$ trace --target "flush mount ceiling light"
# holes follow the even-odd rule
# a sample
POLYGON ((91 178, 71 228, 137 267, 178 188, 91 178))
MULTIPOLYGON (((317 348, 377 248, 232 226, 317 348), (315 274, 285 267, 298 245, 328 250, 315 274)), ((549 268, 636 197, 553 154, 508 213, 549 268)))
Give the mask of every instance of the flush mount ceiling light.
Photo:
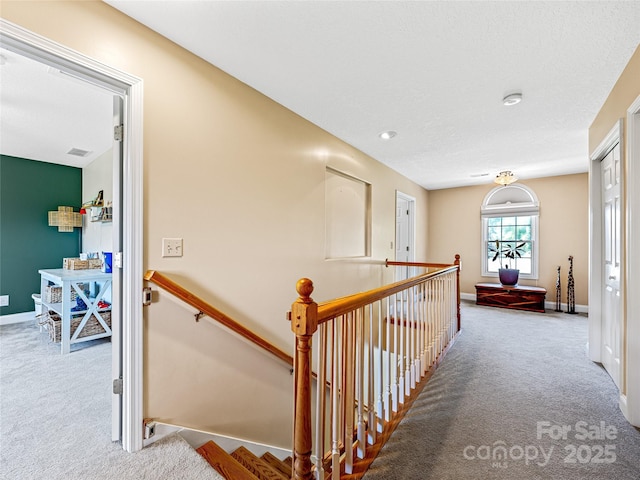
POLYGON ((521 102, 523 97, 521 92, 517 92, 505 96, 503 99, 503 105, 508 106, 512 106, 517 104, 521 102))
POLYGON ((389 131, 380 132, 379 137, 384 140, 388 140, 396 136, 397 134, 397 132, 389 130, 389 131))
POLYGON ((494 181, 495 183, 500 185, 505 186, 509 185, 517 181, 519 179, 510 171, 501 171, 496 177, 494 181))

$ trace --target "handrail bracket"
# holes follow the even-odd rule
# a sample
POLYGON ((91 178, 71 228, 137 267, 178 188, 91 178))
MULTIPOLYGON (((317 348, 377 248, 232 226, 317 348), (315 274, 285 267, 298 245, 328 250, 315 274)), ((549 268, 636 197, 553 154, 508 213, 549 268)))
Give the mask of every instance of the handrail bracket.
POLYGON ((201 317, 205 316, 205 313, 202 311, 197 312, 199 313, 194 314, 196 323, 197 322, 199 322, 201 317))

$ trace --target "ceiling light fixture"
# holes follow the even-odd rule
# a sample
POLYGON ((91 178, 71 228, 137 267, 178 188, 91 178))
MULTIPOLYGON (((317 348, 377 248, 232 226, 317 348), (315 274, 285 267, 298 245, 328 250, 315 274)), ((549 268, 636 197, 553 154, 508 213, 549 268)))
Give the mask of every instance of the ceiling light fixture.
POLYGON ((523 97, 521 92, 517 92, 505 96, 503 99, 503 105, 508 106, 512 106, 517 104, 521 102, 523 97))
POLYGON ((509 185, 517 181, 519 179, 510 171, 501 171, 496 177, 494 181, 495 183, 500 185, 505 186, 509 185))
POLYGON ((384 140, 388 140, 396 136, 397 134, 397 132, 389 130, 390 131, 385 131, 379 134, 379 137, 384 140))

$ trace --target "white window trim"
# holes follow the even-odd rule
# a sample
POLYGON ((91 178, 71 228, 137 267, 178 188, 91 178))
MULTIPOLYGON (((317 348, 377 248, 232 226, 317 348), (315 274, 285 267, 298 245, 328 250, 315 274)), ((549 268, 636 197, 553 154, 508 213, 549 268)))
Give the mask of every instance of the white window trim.
POLYGON ((506 186, 499 186, 494 188, 486 195, 481 208, 482 245, 481 243, 482 277, 498 277, 498 272, 492 272, 488 270, 487 245, 488 240, 487 235, 489 218, 512 216, 531 216, 532 258, 532 269, 531 273, 520 273, 519 277, 523 279, 530 279, 537 280, 539 273, 539 203, 537 197, 533 191, 524 185, 516 184, 506 186), (499 192, 504 192, 504 189, 520 190, 527 195, 530 201, 524 202, 510 202, 497 204, 491 203, 494 195, 499 192))

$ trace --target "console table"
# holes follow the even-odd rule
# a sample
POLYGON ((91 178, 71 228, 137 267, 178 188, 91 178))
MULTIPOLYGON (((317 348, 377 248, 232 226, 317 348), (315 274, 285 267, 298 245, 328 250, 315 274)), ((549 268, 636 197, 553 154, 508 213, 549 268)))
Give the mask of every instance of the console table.
POLYGON ((475 285, 476 291, 476 304, 481 305, 515 309, 545 313, 545 303, 546 289, 541 287, 529 286, 510 286, 492 283, 480 283, 475 285))
POLYGON ((70 344, 111 336, 111 329, 101 316, 100 312, 110 311, 110 307, 106 308, 99 308, 99 303, 110 288, 112 277, 111 273, 104 273, 97 269, 78 270, 58 269, 51 269, 47 270, 39 270, 41 277, 41 296, 42 306, 57 313, 61 318, 61 353, 66 354, 70 352, 70 344), (98 334, 86 336, 79 336, 92 315, 102 325, 104 332, 98 334), (45 302, 45 292, 50 283, 57 286, 61 287, 61 302, 45 302), (86 303, 86 310, 76 311, 70 310, 76 305, 76 301, 71 300, 72 291, 86 303), (94 296, 89 296, 84 290, 84 285, 95 283, 101 286, 94 296), (79 316, 82 315, 82 319, 75 332, 71 336, 71 324, 72 316, 79 316))

